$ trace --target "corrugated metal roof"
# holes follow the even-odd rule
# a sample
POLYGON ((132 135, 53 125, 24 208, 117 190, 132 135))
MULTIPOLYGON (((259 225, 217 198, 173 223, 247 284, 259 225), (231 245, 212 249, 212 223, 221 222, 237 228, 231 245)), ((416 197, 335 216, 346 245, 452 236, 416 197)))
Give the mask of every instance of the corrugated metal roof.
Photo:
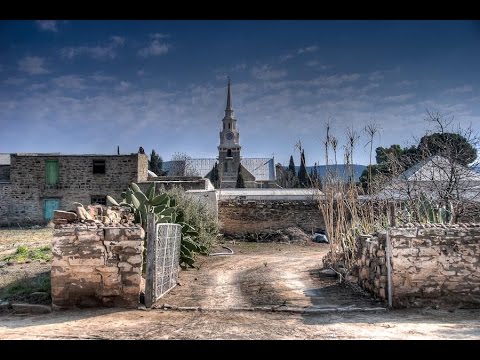
POLYGON ((385 188, 374 196, 380 198, 388 198, 403 199, 416 194, 425 194, 432 198, 436 198, 443 191, 450 191, 450 177, 454 175, 456 183, 455 187, 458 191, 461 198, 466 199, 480 201, 480 175, 471 169, 460 164, 453 164, 447 159, 441 156, 436 155, 423 160, 408 169, 384 187, 385 188))
POLYGON ((323 196, 323 193, 317 189, 270 189, 249 188, 247 189, 226 189, 216 190, 220 200, 234 199, 253 200, 315 200, 319 198, 319 196, 323 196))
POLYGON ((436 155, 423 160, 409 168, 399 176, 398 180, 409 181, 447 181, 453 170, 457 176, 469 180, 480 181, 480 174, 460 164, 454 164, 449 160, 441 156, 436 155))
MULTIPOLYGON (((188 159, 184 169, 188 174, 173 174, 179 176, 197 176, 204 177, 211 171, 215 164, 217 160, 213 158, 205 158, 201 159, 188 159)), ((176 161, 165 161, 161 169, 168 172, 175 167, 175 164, 179 163, 183 160, 176 161)))
POLYGON ((0 154, 0 165, 10 165, 10 154, 0 154))
POLYGON ((256 181, 275 181, 275 167, 273 158, 241 158, 241 164, 254 176, 256 181))
MULTIPOLYGON (((255 177, 256 181, 275 181, 275 166, 273 158, 241 158, 241 164, 255 177)), ((204 177, 211 171, 218 160, 214 158, 201 158, 199 159, 188 159, 185 168, 188 175, 192 175, 204 177)), ((166 161, 163 164, 162 170, 168 171, 174 167, 177 161, 166 161)))

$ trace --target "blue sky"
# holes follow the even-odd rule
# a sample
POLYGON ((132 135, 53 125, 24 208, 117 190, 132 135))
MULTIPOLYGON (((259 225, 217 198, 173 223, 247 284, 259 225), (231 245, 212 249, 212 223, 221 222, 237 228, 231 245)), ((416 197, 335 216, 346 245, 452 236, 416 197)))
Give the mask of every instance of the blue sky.
POLYGON ((477 133, 480 129, 480 21, 259 21, 204 21, 200 20, 124 21, 0 21, 0 153, 13 152, 115 153, 118 144, 122 153, 136 152, 141 145, 149 153, 153 147, 167 161, 175 152, 184 152, 195 158, 216 156, 226 99, 226 77, 231 76, 233 102, 244 157, 275 157, 275 161, 286 165, 292 153, 298 165, 299 157, 295 144, 301 141, 308 165, 326 162, 323 147, 325 125, 328 120, 342 147, 345 142, 347 128, 353 128, 361 135, 354 157, 355 163, 368 164, 367 138, 362 130, 368 123, 375 122, 381 130, 373 146, 410 145, 431 126, 425 119, 427 110, 439 112, 465 127, 471 125, 477 133))

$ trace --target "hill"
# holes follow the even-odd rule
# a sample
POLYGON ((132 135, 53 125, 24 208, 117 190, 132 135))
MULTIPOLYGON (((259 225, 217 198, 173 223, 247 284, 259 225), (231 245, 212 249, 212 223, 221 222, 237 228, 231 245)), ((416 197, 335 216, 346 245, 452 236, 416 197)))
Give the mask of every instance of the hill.
MULTIPOLYGON (((346 165, 342 164, 338 164, 336 168, 334 165, 328 165, 328 169, 332 174, 337 169, 339 175, 345 179, 349 178, 347 173, 346 175, 346 165)), ((366 169, 366 165, 360 165, 356 164, 350 166, 353 167, 353 171, 355 179, 355 181, 358 181, 362 173, 366 169)), ((327 165, 317 165, 317 171, 321 177, 325 177, 327 172, 327 165)), ((315 166, 308 166, 306 167, 308 175, 313 170, 315 166)), ((296 166, 296 171, 298 175, 298 173, 300 166, 296 166)), ((288 169, 288 166, 284 168, 288 169)))

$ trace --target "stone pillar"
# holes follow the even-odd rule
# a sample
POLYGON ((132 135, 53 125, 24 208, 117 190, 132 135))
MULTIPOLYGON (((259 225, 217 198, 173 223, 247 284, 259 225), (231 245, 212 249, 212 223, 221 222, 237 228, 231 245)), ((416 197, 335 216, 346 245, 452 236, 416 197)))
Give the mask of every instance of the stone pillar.
POLYGON ((143 255, 143 242, 146 232, 139 226, 124 226, 120 224, 113 226, 74 224, 57 225, 54 231, 52 251, 53 257, 51 276, 51 286, 52 304, 54 309, 77 307, 101 306, 134 308, 138 306, 141 288, 143 255))

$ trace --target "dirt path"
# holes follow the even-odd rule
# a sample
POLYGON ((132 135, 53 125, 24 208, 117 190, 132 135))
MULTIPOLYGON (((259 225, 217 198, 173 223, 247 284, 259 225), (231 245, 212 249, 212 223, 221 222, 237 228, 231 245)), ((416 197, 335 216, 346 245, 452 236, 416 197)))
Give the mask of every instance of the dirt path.
POLYGON ((320 277, 318 271, 321 266, 321 259, 328 250, 328 245, 311 243, 307 246, 288 244, 238 243, 230 246, 236 253, 232 256, 207 257, 199 261, 200 270, 181 271, 179 285, 158 301, 157 306, 165 304, 176 306, 227 309, 242 307, 268 306, 277 307, 282 306, 306 308, 334 308, 352 306, 363 308, 385 306, 375 301, 369 296, 364 296, 343 285, 338 284, 335 277, 320 277))
POLYGON ((316 314, 300 314, 285 312, 247 311, 231 311, 235 307, 273 306, 282 309, 281 305, 311 309, 327 309, 352 306, 367 308, 380 305, 369 297, 360 296, 347 287, 337 284, 334 278, 319 277, 318 272, 323 254, 327 251, 327 246, 315 244, 307 246, 271 244, 241 243, 233 246, 236 256, 203 258, 199 261, 200 269, 181 272, 180 279, 181 284, 159 301, 159 305, 166 303, 173 305, 225 309, 220 311, 180 311, 153 309, 149 311, 110 309, 91 309, 64 311, 40 315, 20 315, 0 313, 0 339, 331 339, 480 339, 480 310, 418 309, 370 312, 340 312, 316 314))
POLYGON ((127 311, 101 309, 97 310, 68 311, 42 315, 30 316, 0 315, 0 339, 319 339, 460 339, 480 339, 480 310, 458 310, 453 313, 443 310, 400 310, 378 313, 343 313, 316 315, 306 315, 260 312, 187 312, 154 310, 148 311, 133 310, 127 311))

